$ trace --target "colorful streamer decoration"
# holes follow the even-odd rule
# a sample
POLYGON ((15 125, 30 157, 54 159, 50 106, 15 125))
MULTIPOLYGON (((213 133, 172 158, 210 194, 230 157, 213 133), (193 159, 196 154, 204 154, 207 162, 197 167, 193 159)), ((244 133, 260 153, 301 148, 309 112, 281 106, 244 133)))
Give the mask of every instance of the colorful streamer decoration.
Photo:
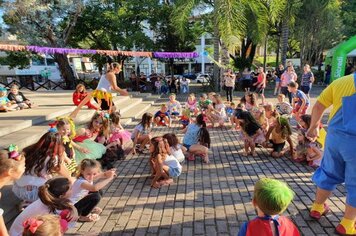
POLYGON ((37 46, 26 46, 27 50, 30 51, 43 54, 96 54, 96 50, 84 49, 61 48, 43 47, 37 46))
POLYGON ((1 44, 0 45, 0 50, 7 51, 23 51, 27 50, 26 47, 27 46, 17 45, 1 44))
POLYGON ((14 45, 4 44, 0 44, 0 50, 7 51, 29 51, 42 54, 96 54, 112 56, 117 56, 122 55, 132 57, 146 57, 167 58, 195 58, 200 56, 197 52, 156 52, 134 51, 129 51, 107 50, 84 49, 68 48, 63 48, 45 47, 29 45, 30 46, 14 45))
POLYGON ((156 58, 195 58, 199 57, 199 54, 196 52, 154 52, 153 55, 156 58))

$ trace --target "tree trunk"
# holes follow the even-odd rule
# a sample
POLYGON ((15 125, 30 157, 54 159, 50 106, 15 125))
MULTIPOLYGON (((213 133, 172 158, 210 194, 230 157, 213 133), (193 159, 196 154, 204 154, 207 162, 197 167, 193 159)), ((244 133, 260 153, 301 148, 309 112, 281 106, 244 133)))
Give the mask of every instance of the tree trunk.
POLYGON ((264 46, 264 56, 263 65, 264 71, 266 71, 267 57, 267 48, 268 36, 267 34, 265 39, 264 46))
POLYGON ((73 70, 70 65, 67 56, 67 54, 54 54, 54 58, 57 63, 62 76, 64 79, 66 83, 66 89, 70 90, 75 89, 76 84, 75 83, 75 76, 73 70))
POLYGON ((289 30, 288 19, 284 19, 282 22, 282 41, 281 63, 285 66, 286 66, 287 52, 288 46, 289 30))
MULTIPOLYGON (((214 51, 214 55, 213 53, 214 60, 218 62, 220 58, 220 41, 219 30, 217 24, 215 24, 214 29, 214 39, 213 43, 214 51)), ((218 92, 220 91, 220 80, 219 82, 220 75, 220 71, 219 66, 215 63, 214 62, 213 73, 213 82, 214 90, 218 92)))
MULTIPOLYGON (((229 65, 230 60, 228 59, 230 59, 228 50, 225 43, 223 41, 221 44, 221 64, 224 66, 228 67, 229 65)), ((221 84, 220 86, 220 81, 224 80, 223 79, 224 70, 226 70, 222 67, 220 68, 219 85, 219 90, 220 92, 221 84)))
POLYGON ((278 24, 278 31, 277 38, 278 36, 277 43, 276 58, 276 69, 279 65, 279 60, 280 52, 281 36, 281 24, 278 24))

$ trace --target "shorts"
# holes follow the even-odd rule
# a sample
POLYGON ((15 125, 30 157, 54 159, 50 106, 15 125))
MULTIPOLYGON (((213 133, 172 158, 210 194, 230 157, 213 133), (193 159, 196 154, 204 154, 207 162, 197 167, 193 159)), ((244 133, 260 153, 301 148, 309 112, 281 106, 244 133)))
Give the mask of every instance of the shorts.
POLYGON ((301 92, 302 90, 305 94, 309 94, 310 91, 312 86, 310 85, 306 86, 301 86, 300 90, 301 88, 301 92))
POLYGON ((263 87, 258 87, 260 88, 256 88, 255 93, 260 94, 264 94, 264 92, 265 88, 263 87))
POLYGON ((280 143, 275 143, 271 140, 270 139, 270 143, 272 143, 273 147, 273 151, 279 153, 284 149, 285 143, 286 142, 280 143))
POLYGON ((175 116, 179 116, 180 113, 178 112, 172 112, 171 115, 175 116))
POLYGON ((293 113, 295 113, 299 111, 300 115, 302 115, 306 114, 307 111, 309 107, 309 104, 305 105, 303 109, 304 110, 300 110, 300 106, 301 107, 298 103, 293 111, 293 113))
MULTIPOLYGON (((101 99, 101 107, 100 105, 101 110, 109 110, 110 108, 109 104, 108 103, 105 99, 101 99)), ((112 107, 116 106, 115 105, 114 102, 112 102, 112 107)), ((98 99, 96 98, 93 99, 98 103, 98 99)))
POLYGON ((181 169, 177 167, 178 168, 173 168, 169 167, 168 173, 170 177, 179 177, 181 173, 181 169))
POLYGON ((354 147, 355 145, 355 137, 353 136, 342 134, 336 131, 332 132, 328 132, 326 139, 325 144, 324 152, 320 167, 316 170, 314 174, 312 179, 317 186, 322 189, 329 191, 335 190, 336 186, 345 182, 345 186, 347 194, 346 199, 346 203, 355 208, 356 206, 356 159, 354 147))
POLYGON ((187 151, 189 151, 189 150, 191 146, 192 145, 184 144, 183 145, 186 149, 187 147, 187 151))

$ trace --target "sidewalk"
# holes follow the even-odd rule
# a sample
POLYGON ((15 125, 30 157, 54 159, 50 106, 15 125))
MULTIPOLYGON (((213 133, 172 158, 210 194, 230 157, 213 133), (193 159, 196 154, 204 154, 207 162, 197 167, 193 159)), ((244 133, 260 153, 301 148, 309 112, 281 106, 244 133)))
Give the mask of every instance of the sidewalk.
MULTIPOLYGON (((333 235, 334 228, 341 219, 345 201, 345 191, 344 186, 339 186, 328 202, 332 212, 318 222, 309 218, 309 208, 314 198, 315 186, 311 180, 314 169, 305 165, 292 162, 285 157, 278 159, 270 158, 266 149, 257 148, 258 157, 242 157, 243 141, 237 141, 236 133, 226 128, 209 129, 212 140, 212 146, 210 150, 210 164, 203 164, 201 160, 188 161, 183 164, 183 173, 171 186, 154 189, 149 186, 151 182, 148 163, 148 155, 140 154, 136 156, 129 156, 124 160, 117 163, 118 177, 106 188, 104 197, 99 205, 104 210, 99 221, 94 223, 78 223, 76 228, 69 231, 67 235, 130 235, 236 235, 241 224, 245 221, 254 218, 256 214, 251 202, 254 183, 262 177, 270 177, 285 181, 292 187, 296 194, 293 202, 286 212, 296 223, 303 235, 309 236, 316 235, 333 235)), ((179 125, 176 121, 173 128, 161 127, 154 129, 155 135, 162 135, 169 132, 176 133, 179 137, 183 136, 179 125)), ((315 96, 320 93, 321 88, 316 88, 313 93, 313 104, 315 101, 315 96)), ((179 101, 185 101, 187 95, 178 95, 179 101)), ((158 105, 150 109, 152 112, 158 110, 158 105)), ((133 122, 129 128, 133 128, 138 122, 133 122)), ((276 102, 276 98, 267 100, 276 102)))

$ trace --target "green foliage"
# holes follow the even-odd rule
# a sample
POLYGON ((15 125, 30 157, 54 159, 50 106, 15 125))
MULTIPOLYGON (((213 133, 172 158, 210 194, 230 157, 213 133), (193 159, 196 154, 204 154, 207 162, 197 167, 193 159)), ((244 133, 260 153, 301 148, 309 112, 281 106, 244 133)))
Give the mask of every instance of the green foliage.
POLYGON ((6 57, 1 57, 0 60, 0 64, 3 65, 8 65, 10 69, 16 68, 21 69, 25 69, 30 67, 31 59, 34 59, 40 57, 37 55, 27 51, 22 51, 14 52, 8 51, 10 52, 6 52, 6 57))
POLYGON ((341 31, 340 6, 337 0, 303 0, 303 4, 298 15, 298 21, 295 28, 296 36, 300 44, 300 50, 303 62, 314 65, 320 63, 321 56, 323 51, 330 48, 335 44, 341 40, 341 31))
POLYGON ((343 33, 344 35, 347 39, 355 35, 356 35, 356 1, 344 0, 342 0, 341 3, 341 9, 340 14, 342 21, 343 29, 343 33))

